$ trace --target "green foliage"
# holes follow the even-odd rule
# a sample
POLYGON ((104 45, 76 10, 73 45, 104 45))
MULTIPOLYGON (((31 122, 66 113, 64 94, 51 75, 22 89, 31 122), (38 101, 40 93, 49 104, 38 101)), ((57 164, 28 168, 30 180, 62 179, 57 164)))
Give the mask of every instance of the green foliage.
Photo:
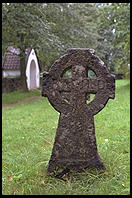
POLYGON ((116 72, 122 72, 124 75, 127 71, 128 73, 129 68, 128 66, 130 62, 130 11, 130 3, 107 3, 109 4, 105 4, 100 7, 100 14, 101 12, 100 22, 98 25, 98 31, 101 37, 100 41, 100 45, 98 47, 99 54, 102 58, 105 63, 110 67, 111 71, 116 72))
POLYGON ((3 45, 3 49, 9 45, 15 45, 20 48, 25 49, 25 47, 32 47, 36 49, 38 56, 42 63, 46 63, 46 70, 48 66, 49 67, 52 62, 66 51, 67 48, 74 47, 89 47, 94 48, 97 44, 97 37, 98 37, 95 18, 97 18, 97 8, 92 4, 88 4, 75 3, 71 4, 67 3, 8 3, 3 3, 3 7, 2 9, 3 13, 2 17, 3 45), (23 37, 23 42, 21 41, 21 37, 23 37))
POLYGON ((37 47, 37 45, 40 41, 39 39, 41 38, 40 34, 44 27, 42 27, 39 17, 39 4, 33 3, 3 3, 2 6, 2 18, 3 44, 4 45, 8 46, 9 45, 14 45, 21 49, 23 51, 25 51, 25 48, 30 47, 37 47), (23 41, 22 39, 23 36, 23 41))
POLYGON ((71 69, 68 69, 63 75, 63 77, 66 77, 71 78, 72 77, 72 73, 71 69))
MULTIPOLYGON (((22 103, 10 107, 8 102, 8 108, 2 110, 2 194, 5 195, 129 195, 130 193, 130 113, 130 92, 129 81, 123 80, 116 80, 116 95, 114 100, 109 100, 105 108, 100 113, 95 116, 96 136, 97 139, 98 151, 106 167, 106 171, 103 173, 96 171, 90 170, 80 173, 71 172, 69 175, 65 175, 63 180, 48 176, 46 172, 52 149, 57 126, 59 114, 52 108, 47 99, 43 98, 27 103, 22 103)), ((10 96, 12 99, 12 94, 4 95, 4 98, 10 96)), ((18 91, 18 96, 21 95, 18 91)), ((37 91, 35 95, 38 95, 37 91)), ((10 98, 11 103, 13 102, 10 98)), ((16 101, 15 97, 14 102, 16 101)))
POLYGON ((95 49, 96 53, 113 72, 123 72, 123 74, 127 73, 128 76, 130 70, 128 66, 130 62, 130 53, 129 55, 130 47, 130 3, 2 3, 2 53, 4 53, 7 46, 14 45, 22 49, 23 53, 25 48, 30 47, 34 48, 36 50, 40 63, 41 70, 48 70, 52 63, 59 57, 65 53, 67 48, 74 47, 91 48, 95 49))
POLYGON ((36 4, 32 3, 3 3, 2 6, 2 33, 3 37, 2 38, 3 48, 4 50, 7 46, 12 45, 20 49, 20 68, 21 78, 23 89, 24 91, 28 91, 27 87, 26 78, 26 74, 25 69, 26 71, 25 56, 25 49, 30 47, 31 48, 35 46, 40 37, 39 38, 39 33, 38 26, 40 26, 39 20, 38 9, 36 9, 36 4))

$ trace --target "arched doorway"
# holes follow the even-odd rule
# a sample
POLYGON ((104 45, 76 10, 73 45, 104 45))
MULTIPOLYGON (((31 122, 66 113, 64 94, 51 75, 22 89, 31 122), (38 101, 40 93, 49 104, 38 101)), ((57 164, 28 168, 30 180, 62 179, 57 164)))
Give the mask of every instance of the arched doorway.
POLYGON ((35 89, 36 87, 36 65, 34 60, 32 60, 30 66, 30 89, 35 89))

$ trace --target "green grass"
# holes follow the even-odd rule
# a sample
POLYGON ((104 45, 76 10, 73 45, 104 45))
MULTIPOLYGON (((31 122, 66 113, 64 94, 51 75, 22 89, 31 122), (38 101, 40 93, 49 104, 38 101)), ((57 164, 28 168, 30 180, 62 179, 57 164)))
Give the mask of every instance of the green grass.
MULTIPOLYGON (((129 150, 130 142, 130 100, 129 81, 125 80, 118 80, 116 83, 116 96, 114 100, 109 100, 105 108, 95 116, 95 126, 98 149, 98 151, 106 167, 106 171, 103 174, 92 170, 79 173, 70 172, 70 175, 66 176, 64 181, 47 175, 46 172, 52 149, 57 126, 59 114, 51 106, 46 98, 43 97, 29 103, 16 104, 15 106, 10 106, 2 111, 2 193, 5 195, 126 195, 130 194, 130 148, 129 150)), ((22 100, 22 96, 26 95, 19 92, 18 92, 3 95, 4 104, 13 103, 13 100, 16 101, 22 100)), ((33 92, 29 92, 25 97, 31 97, 33 92)), ((39 89, 34 94, 38 95, 39 89)))
POLYGON ((3 93, 2 96, 2 102, 3 106, 5 104, 13 104, 19 101, 21 101, 27 98, 34 96, 40 96, 40 94, 41 94, 39 89, 34 90, 25 92, 21 91, 16 91, 9 93, 3 93))

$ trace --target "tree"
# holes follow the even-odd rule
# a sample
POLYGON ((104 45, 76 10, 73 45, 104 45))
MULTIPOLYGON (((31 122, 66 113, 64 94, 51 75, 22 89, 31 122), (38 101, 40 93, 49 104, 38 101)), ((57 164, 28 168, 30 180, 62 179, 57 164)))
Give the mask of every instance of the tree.
POLYGON ((86 4, 78 3, 45 3, 45 5, 42 12, 51 26, 50 33, 52 36, 50 40, 52 42, 48 42, 47 46, 43 45, 44 53, 44 57, 45 61, 49 62, 49 64, 55 60, 56 58, 65 53, 67 48, 76 47, 83 47, 93 48, 95 49, 97 47, 98 43, 97 43, 99 36, 97 32, 97 22, 99 15, 97 8, 95 7, 93 3, 84 3, 86 4))
POLYGON ((98 32, 102 38, 98 41, 100 41, 100 45, 98 45, 98 51, 104 62, 110 67, 111 71, 116 72, 122 72, 125 74, 127 70, 128 66, 130 62, 130 56, 129 54, 130 48, 130 4, 128 3, 104 3, 106 4, 102 4, 98 5, 100 10, 100 22, 98 25, 98 32))
POLYGON ((65 53, 67 48, 75 47, 92 48, 96 50, 97 54, 110 68, 114 72, 126 69, 129 63, 129 26, 129 22, 130 16, 128 3, 103 3, 99 4, 95 3, 7 3, 2 3, 2 51, 4 52, 7 46, 12 45, 20 48, 21 54, 20 53, 21 63, 21 77, 23 84, 23 89, 27 90, 26 84, 25 65, 25 48, 34 48, 37 52, 38 57, 42 65, 45 65, 45 70, 48 70, 52 62, 65 53))
POLYGON ((40 5, 41 4, 31 3, 3 3, 2 6, 2 41, 3 47, 1 47, 5 50, 7 46, 12 45, 18 47, 20 50, 20 61, 21 79, 23 87, 23 90, 26 91, 28 90, 27 87, 25 69, 26 71, 25 56, 25 49, 29 47, 30 48, 39 47, 42 37, 39 35, 47 34, 48 30, 47 32, 48 27, 47 23, 42 24, 41 21, 41 16, 39 11, 40 5))
POLYGON ((78 34, 77 39, 77 43, 75 40, 75 44, 77 47, 92 48, 96 50, 96 49, 98 45, 99 33, 98 35, 97 26, 99 17, 99 13, 98 10, 93 3, 77 3, 73 4, 73 12, 75 13, 76 23, 77 24, 76 33, 78 34))
POLYGON ((130 63, 130 3, 119 3, 116 7, 115 4, 112 4, 114 12, 115 12, 115 20, 114 18, 115 24, 114 22, 115 28, 115 38, 114 43, 118 49, 122 51, 122 56, 118 57, 117 61, 116 62, 116 69, 117 71, 121 70, 124 74, 128 71, 128 66, 130 63), (118 13, 118 17, 117 15, 118 13))

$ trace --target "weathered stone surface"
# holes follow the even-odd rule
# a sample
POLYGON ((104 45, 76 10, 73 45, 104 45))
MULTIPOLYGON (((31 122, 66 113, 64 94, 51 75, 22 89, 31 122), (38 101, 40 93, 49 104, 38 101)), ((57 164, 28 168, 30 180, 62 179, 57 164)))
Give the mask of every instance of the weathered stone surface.
POLYGON ((103 109, 107 102, 110 98, 114 99, 115 95, 115 81, 114 76, 110 73, 108 69, 103 62, 94 54, 94 50, 85 48, 73 48, 67 50, 67 54, 66 54, 56 61, 54 63, 47 74, 46 71, 43 75, 42 90, 42 96, 48 97, 49 101, 54 108, 60 113, 59 121, 54 144, 50 161, 49 160, 48 172, 50 173, 56 170, 57 174, 62 170, 70 170, 81 171, 88 168, 105 169, 105 167, 98 153, 97 149, 95 133, 94 120, 94 115, 103 109), (95 78, 88 77, 88 71, 91 70, 96 74, 95 78), (64 73, 69 69, 71 72, 72 76, 68 78, 69 77, 64 77, 64 73), (87 103, 90 99, 90 94, 95 94, 94 98, 91 102, 87 103))

